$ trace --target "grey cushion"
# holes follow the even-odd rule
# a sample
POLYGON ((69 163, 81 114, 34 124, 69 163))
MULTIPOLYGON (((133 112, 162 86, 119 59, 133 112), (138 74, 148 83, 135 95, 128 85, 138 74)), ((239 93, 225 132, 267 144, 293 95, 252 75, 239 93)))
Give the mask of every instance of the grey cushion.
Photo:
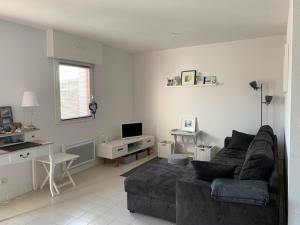
POLYGON ((183 154, 173 154, 169 156, 168 159, 168 163, 171 164, 176 165, 180 165, 184 166, 188 164, 189 163, 189 159, 187 155, 183 154))
POLYGON ((254 180, 243 180, 245 181, 238 180, 221 178, 217 178, 212 182, 211 187, 211 191, 212 189, 211 195, 213 199, 225 202, 241 203, 265 206, 269 201, 268 185, 267 182, 254 180))
POLYGON ((235 149, 245 151, 247 150, 250 144, 254 137, 254 135, 252 135, 236 131, 237 130, 233 130, 232 132, 232 136, 230 141, 227 147, 229 149, 235 149))
POLYGON ((125 191, 132 194, 137 195, 158 199, 169 202, 174 203, 176 202, 176 179, 181 178, 185 171, 185 167, 172 165, 166 163, 156 162, 158 163, 149 164, 141 171, 128 176, 125 180, 125 191))
POLYGON ((274 160, 273 151, 271 147, 267 141, 254 141, 251 145, 247 152, 245 162, 244 162, 240 172, 239 179, 244 180, 268 180, 272 171, 273 167, 274 160))

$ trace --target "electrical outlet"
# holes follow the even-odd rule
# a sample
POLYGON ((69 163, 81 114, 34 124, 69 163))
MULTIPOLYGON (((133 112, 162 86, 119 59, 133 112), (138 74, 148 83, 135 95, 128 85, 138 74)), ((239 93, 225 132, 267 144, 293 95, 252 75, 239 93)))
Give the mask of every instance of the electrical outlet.
POLYGON ((7 183, 8 181, 8 179, 4 177, 5 178, 1 178, 0 181, 0 185, 3 184, 7 183))

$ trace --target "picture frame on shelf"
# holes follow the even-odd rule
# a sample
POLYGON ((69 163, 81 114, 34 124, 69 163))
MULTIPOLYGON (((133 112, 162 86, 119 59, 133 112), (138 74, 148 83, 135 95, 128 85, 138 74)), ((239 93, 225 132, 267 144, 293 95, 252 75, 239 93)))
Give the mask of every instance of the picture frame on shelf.
POLYGON ((195 132, 196 128, 196 117, 192 116, 183 116, 181 122, 181 130, 191 132, 195 132))
POLYGON ((2 106, 4 107, 0 107, 0 127, 3 127, 1 128, 7 130, 12 123, 13 123, 13 119, 12 108, 11 106, 2 106))
POLYGON ((182 71, 181 74, 181 84, 182 86, 195 85, 196 77, 196 75, 197 71, 195 70, 191 70, 187 71, 182 71))
POLYGON ((204 76, 203 80, 203 84, 205 85, 209 84, 213 84, 213 85, 217 84, 217 77, 215 76, 204 76))

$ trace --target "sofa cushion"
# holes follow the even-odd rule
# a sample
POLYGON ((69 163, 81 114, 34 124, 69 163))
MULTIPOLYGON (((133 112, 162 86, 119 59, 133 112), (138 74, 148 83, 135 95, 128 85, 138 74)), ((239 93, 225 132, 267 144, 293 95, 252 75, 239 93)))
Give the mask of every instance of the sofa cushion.
POLYGON ((268 185, 266 181, 250 180, 243 180, 225 179, 216 179, 212 182, 211 187, 211 194, 212 198, 219 201, 236 203, 240 203, 258 205, 265 206, 269 201, 268 185))
POLYGON ((261 127, 258 132, 263 131, 264 131, 268 133, 272 136, 274 135, 273 129, 268 125, 265 125, 261 127))
POLYGON ((216 178, 233 178, 235 167, 236 166, 228 165, 218 164, 210 162, 202 161, 191 161, 192 164, 195 170, 197 178, 202 180, 211 181, 216 178))
POLYGON ((125 179, 125 191, 137 195, 141 195, 147 197, 158 199, 172 203, 176 203, 176 180, 182 177, 186 168, 181 166, 169 165, 171 164, 157 162, 149 165, 140 172, 136 172, 125 179))
POLYGON ((239 179, 244 180, 268 180, 272 171, 273 167, 274 160, 273 151, 271 147, 267 141, 262 141, 258 140, 253 142, 247 152, 246 157, 240 172, 239 179))
POLYGON ((272 135, 270 135, 270 133, 266 131, 260 130, 262 131, 259 131, 255 137, 254 136, 253 142, 256 141, 264 141, 268 142, 271 146, 273 149, 274 141, 272 135))
POLYGON ((232 133, 232 137, 227 147, 229 149, 234 149, 246 151, 248 148, 250 144, 254 137, 254 135, 252 135, 240 132, 233 130, 232 133))

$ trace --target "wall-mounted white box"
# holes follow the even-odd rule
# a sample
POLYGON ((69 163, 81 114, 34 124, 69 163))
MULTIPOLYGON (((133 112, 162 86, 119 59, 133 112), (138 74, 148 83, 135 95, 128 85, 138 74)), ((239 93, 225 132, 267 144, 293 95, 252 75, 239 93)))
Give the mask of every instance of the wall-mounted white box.
POLYGON ((161 158, 167 158, 172 154, 174 147, 174 142, 168 141, 162 141, 158 143, 158 157, 161 158))
POLYGON ((102 64, 102 46, 99 42, 87 39, 70 34, 58 31, 51 29, 47 30, 47 57, 59 59, 63 59, 94 64, 102 64))

